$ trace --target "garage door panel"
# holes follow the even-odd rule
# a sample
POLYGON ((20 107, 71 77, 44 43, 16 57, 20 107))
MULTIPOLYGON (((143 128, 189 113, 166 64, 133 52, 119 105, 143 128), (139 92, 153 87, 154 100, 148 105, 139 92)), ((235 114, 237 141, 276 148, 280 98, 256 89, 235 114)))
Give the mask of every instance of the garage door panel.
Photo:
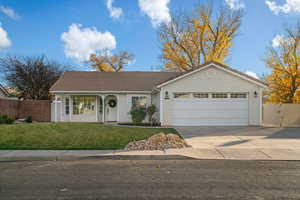
POLYGON ((175 102, 172 104, 178 108, 176 109, 197 109, 199 104, 202 107, 199 109, 225 109, 223 110, 230 109, 240 109, 247 108, 248 104, 248 102, 247 101, 239 102, 192 102, 189 101, 185 102, 175 102))
POLYGON ((244 125, 248 125, 248 99, 210 99, 200 100, 182 99, 178 100, 174 99, 172 103, 170 115, 172 125, 185 126, 193 126, 210 125, 214 126, 216 125, 223 126, 244 125))
POLYGON ((188 114, 184 112, 177 112, 172 114, 171 116, 173 119, 184 118, 218 118, 216 117, 223 118, 247 118, 246 115, 247 115, 247 111, 241 111, 229 112, 225 112, 219 113, 221 112, 216 113, 212 112, 202 112, 190 111, 188 114))

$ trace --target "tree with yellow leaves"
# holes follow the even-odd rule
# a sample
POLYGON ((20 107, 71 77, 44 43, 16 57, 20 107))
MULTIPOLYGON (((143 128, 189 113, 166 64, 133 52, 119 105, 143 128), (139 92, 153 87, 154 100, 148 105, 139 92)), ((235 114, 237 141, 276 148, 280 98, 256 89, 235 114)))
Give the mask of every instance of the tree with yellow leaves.
POLYGON ((213 10, 211 6, 206 5, 197 7, 194 11, 194 14, 190 16, 186 16, 180 15, 176 17, 173 15, 170 23, 162 26, 159 31, 159 36, 162 48, 162 54, 161 56, 167 69, 178 71, 185 71, 196 68, 201 64, 213 61, 224 63, 224 59, 229 55, 229 51, 233 43, 233 40, 237 34, 238 28, 240 27, 242 16, 242 10, 237 10, 233 11, 225 7, 220 8, 219 12, 213 15, 213 10))
POLYGON ((93 67, 97 70, 103 72, 118 72, 123 71, 124 67, 124 65, 128 64, 133 60, 134 56, 134 55, 129 53, 126 51, 119 51, 121 52, 114 54, 109 53, 111 52, 105 52, 101 54, 97 55, 98 54, 91 54, 90 57, 90 62, 92 63, 92 67, 93 67))
POLYGON ((277 45, 268 49, 267 55, 265 59, 265 63, 272 71, 272 73, 266 77, 266 79, 269 85, 269 89, 267 93, 268 96, 267 103, 300 103, 300 24, 299 21, 295 28, 287 28, 284 35, 280 37, 277 45))

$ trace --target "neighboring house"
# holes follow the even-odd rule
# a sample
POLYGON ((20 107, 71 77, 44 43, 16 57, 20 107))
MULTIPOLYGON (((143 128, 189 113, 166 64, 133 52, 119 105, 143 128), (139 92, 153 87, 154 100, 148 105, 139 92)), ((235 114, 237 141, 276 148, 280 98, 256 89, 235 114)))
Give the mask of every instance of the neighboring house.
POLYGON ((221 126, 238 125, 245 126, 262 124, 262 90, 268 86, 264 82, 237 71, 225 65, 214 62, 211 62, 200 66, 196 69, 184 73, 170 72, 90 72, 74 71, 66 72, 52 87, 50 91, 55 95, 55 100, 53 104, 52 120, 59 122, 131 122, 131 118, 129 114, 130 109, 134 105, 146 106, 154 103, 158 109, 156 117, 161 123, 164 126, 170 125, 175 126, 221 126))
POLYGON ((9 96, 9 94, 7 90, 0 84, 0 98, 8 98, 9 96))

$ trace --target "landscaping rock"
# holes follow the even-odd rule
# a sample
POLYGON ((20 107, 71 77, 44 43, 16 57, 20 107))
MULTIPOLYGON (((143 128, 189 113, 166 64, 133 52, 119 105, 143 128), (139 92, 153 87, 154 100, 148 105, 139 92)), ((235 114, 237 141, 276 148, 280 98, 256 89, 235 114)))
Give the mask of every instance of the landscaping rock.
POLYGON ((152 136, 146 140, 143 140, 131 142, 126 145, 125 150, 131 151, 134 150, 163 150, 173 148, 182 148, 189 147, 189 146, 185 141, 185 140, 181 138, 177 135, 173 134, 170 133, 170 134, 159 133, 152 136))

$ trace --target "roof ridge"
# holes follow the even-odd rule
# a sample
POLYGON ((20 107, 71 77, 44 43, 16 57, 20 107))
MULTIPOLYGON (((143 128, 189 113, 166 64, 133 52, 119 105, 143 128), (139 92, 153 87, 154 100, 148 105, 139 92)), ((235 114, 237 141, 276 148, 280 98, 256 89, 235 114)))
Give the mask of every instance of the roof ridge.
POLYGON ((87 71, 75 70, 72 70, 68 71, 65 72, 90 72, 105 73, 130 73, 134 72, 145 73, 181 73, 183 72, 179 72, 173 71, 175 72, 170 71, 172 72, 166 71, 130 71, 114 72, 108 72, 92 71, 87 71))

